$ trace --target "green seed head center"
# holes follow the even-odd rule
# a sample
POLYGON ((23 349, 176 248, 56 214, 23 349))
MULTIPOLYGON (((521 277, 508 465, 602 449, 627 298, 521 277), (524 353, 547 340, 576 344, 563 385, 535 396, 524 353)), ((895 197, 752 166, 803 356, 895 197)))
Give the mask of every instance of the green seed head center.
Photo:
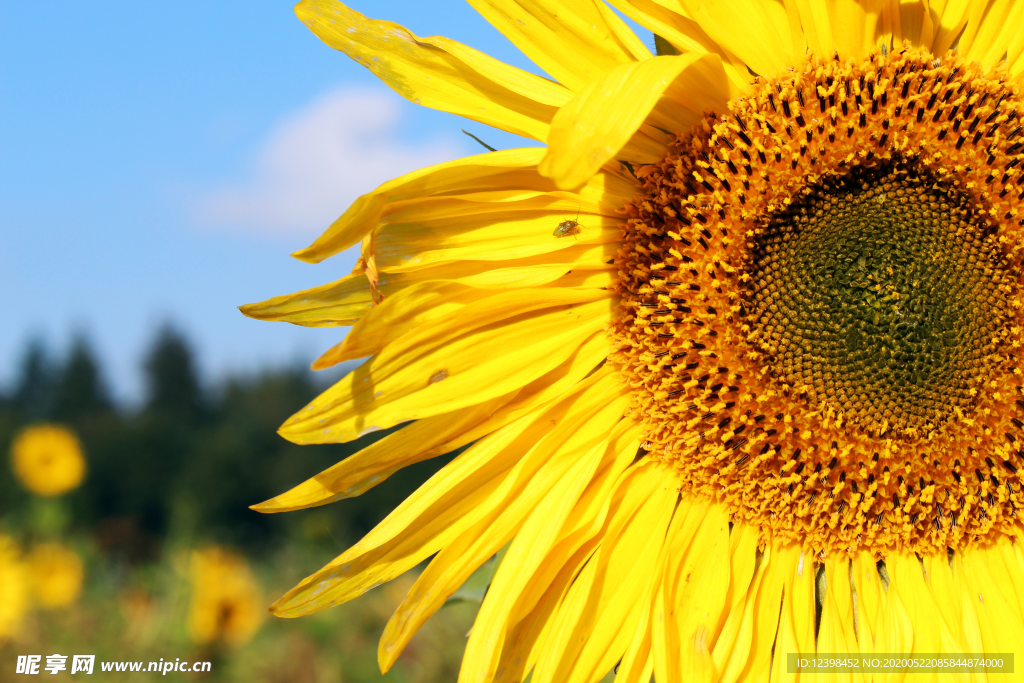
POLYGON ((997 244, 986 235, 985 224, 958 194, 898 163, 826 180, 768 221, 753 250, 747 304, 756 342, 777 361, 772 364, 779 379, 804 388, 813 404, 829 404, 876 431, 916 429, 944 422, 957 408, 966 409, 972 402, 972 385, 980 379, 994 348, 994 338, 1005 317, 996 294, 1002 280, 997 244))

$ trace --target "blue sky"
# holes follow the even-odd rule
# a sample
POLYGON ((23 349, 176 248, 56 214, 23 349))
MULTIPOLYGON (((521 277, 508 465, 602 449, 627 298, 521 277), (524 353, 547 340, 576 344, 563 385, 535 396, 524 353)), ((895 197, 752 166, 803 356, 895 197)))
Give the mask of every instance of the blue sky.
MULTIPOLYGON (((289 252, 305 245, 358 195, 391 177, 427 164, 480 151, 459 129, 464 127, 500 149, 525 144, 523 140, 403 100, 356 63, 325 46, 295 18, 290 2, 63 3, 45 6, 0 0, 5 20, 0 25, 0 288, 8 293, 0 336, 0 387, 8 386, 27 339, 43 337, 58 354, 76 331, 87 334, 101 358, 116 396, 127 401, 139 396, 139 362, 161 321, 172 321, 194 341, 207 379, 311 358, 340 339, 346 328, 312 329, 245 319, 234 307, 329 281, 347 274, 355 257, 346 254, 313 267, 290 258, 289 252)), ((536 73, 515 48, 460 0, 358 0, 348 4, 368 16, 398 22, 419 35, 444 34, 536 73)))

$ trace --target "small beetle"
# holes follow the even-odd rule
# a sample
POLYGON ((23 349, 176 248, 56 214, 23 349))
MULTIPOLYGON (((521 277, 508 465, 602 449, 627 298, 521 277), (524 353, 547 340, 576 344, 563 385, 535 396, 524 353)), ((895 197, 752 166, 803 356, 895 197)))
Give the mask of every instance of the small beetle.
POLYGON ((557 227, 552 233, 554 237, 559 238, 567 236, 576 236, 582 232, 578 221, 579 213, 578 210, 576 219, 563 221, 557 227))

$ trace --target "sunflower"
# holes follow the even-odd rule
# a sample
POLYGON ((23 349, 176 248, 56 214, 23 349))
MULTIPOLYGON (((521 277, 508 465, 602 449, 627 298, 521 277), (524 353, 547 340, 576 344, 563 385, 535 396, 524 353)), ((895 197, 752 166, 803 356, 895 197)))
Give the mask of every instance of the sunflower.
POLYGON ((28 572, 17 544, 11 537, 0 534, 0 644, 19 633, 22 620, 28 608, 29 580, 28 572))
POLYGON ((84 577, 84 567, 81 557, 73 550, 57 543, 43 543, 32 548, 25 559, 32 595, 35 601, 44 607, 52 609, 67 607, 77 601, 81 593, 84 577))
POLYGON ((361 495, 403 466, 467 447, 357 544, 274 603, 273 613, 291 618, 345 602, 431 558, 384 630, 378 657, 385 672, 418 629, 479 566, 508 544, 468 640, 459 681, 597 681, 613 670, 619 682, 748 681, 788 677, 790 654, 1020 653, 1024 637, 1024 550, 1019 509, 1024 503, 1024 379, 1021 375, 1024 107, 1018 79, 1024 71, 1024 2, 992 0, 730 0, 469 0, 552 80, 521 71, 444 37, 417 37, 396 24, 368 19, 335 1, 307 0, 297 6, 298 17, 326 44, 351 56, 406 98, 546 144, 473 156, 409 173, 360 198, 297 258, 315 263, 361 243, 355 272, 331 284, 243 307, 248 316, 309 326, 353 326, 346 338, 315 361, 315 369, 366 356, 364 363, 285 423, 280 434, 299 444, 345 442, 370 432, 411 423, 255 510, 280 513, 361 495), (615 10, 656 34, 654 56, 615 10))
POLYGON ((26 489, 40 496, 57 496, 76 488, 81 482, 85 473, 85 462, 79 441, 73 432, 63 426, 54 424, 37 424, 26 428, 18 434, 11 447, 12 464, 15 473, 26 489))
POLYGON ((248 642, 258 632, 263 620, 262 602, 257 584, 245 559, 233 553, 216 547, 193 552, 191 560, 191 578, 192 594, 188 622, 188 632, 193 641, 203 644, 222 641, 230 645, 239 645, 248 642))

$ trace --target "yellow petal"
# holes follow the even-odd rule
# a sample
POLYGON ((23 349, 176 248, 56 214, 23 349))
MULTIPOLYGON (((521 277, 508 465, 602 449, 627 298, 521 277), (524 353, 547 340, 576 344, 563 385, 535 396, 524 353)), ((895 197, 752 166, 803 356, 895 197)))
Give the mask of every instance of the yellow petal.
POLYGON ((611 4, 627 16, 665 40, 681 54, 692 53, 711 53, 720 55, 728 77, 735 87, 742 89, 749 84, 752 79, 745 65, 736 57, 721 48, 701 29, 699 25, 687 16, 685 10, 679 0, 610 0, 611 4))
POLYGON ((506 426, 482 439, 443 468, 400 505, 360 541, 315 574, 305 579, 272 606, 272 611, 281 616, 291 617, 311 613, 357 597, 371 588, 398 576, 449 544, 479 519, 480 509, 495 492, 500 493, 536 472, 543 458, 533 457, 522 467, 517 467, 531 450, 561 441, 591 415, 608 404, 609 397, 619 394, 615 379, 606 375, 596 380, 586 379, 555 404, 506 426), (552 420, 558 427, 553 431, 552 420))
POLYGON ((607 293, 590 290, 536 290, 496 295, 466 308, 429 329, 407 334, 333 386, 283 425, 279 433, 297 443, 325 443, 349 441, 363 434, 406 422, 452 411, 506 394, 526 385, 559 366, 611 318, 613 301, 600 299, 607 293), (597 299, 590 304, 573 302, 597 299))
MULTIPOLYGON (((412 223, 388 223, 381 230, 374 244, 378 265, 393 272, 404 272, 434 265, 466 260, 497 261, 541 256, 579 245, 616 245, 621 238, 622 219, 584 214, 567 205, 557 214, 547 207, 532 211, 502 211, 498 205, 472 216, 423 220, 412 223), (554 233, 562 222, 577 219, 578 214, 577 235, 558 235, 554 233)), ((607 261, 614 257, 615 249, 611 246, 606 248, 607 261)))
POLYGON ((450 451, 481 438, 498 428, 528 414, 532 413, 559 399, 567 392, 574 389, 585 378, 595 382, 613 374, 612 368, 601 365, 607 357, 607 339, 603 331, 599 331, 583 342, 567 360, 553 370, 521 388, 512 399, 500 407, 487 419, 445 445, 450 451))
POLYGON ((957 592, 948 558, 944 555, 927 555, 922 558, 923 567, 931 598, 935 605, 943 624, 943 628, 948 629, 955 639, 962 644, 960 651, 967 652, 972 652, 971 646, 963 641, 963 635, 961 625, 962 619, 960 609, 960 601, 956 598, 957 592))
POLYGON ((605 3, 595 1, 594 4, 622 47, 636 60, 640 61, 652 58, 654 56, 648 47, 618 15, 605 3))
MULTIPOLYGON (((406 292, 428 281, 458 280, 461 284, 478 290, 477 298, 494 293, 479 290, 500 290, 543 286, 558 282, 558 286, 568 286, 564 278, 568 273, 585 274, 594 271, 605 271, 610 273, 614 270, 612 246, 578 246, 560 251, 502 263, 489 261, 469 262, 455 261, 420 270, 380 274, 377 286, 385 301, 373 307, 367 278, 360 273, 354 278, 365 303, 355 328, 338 344, 322 354, 312 365, 314 370, 327 368, 347 360, 371 355, 385 344, 414 326, 407 320, 393 321, 386 327, 369 322, 384 320, 386 311, 393 310, 394 300, 407 296, 406 292), (365 333, 373 336, 371 342, 360 339, 365 333)), ((301 293, 282 298, 283 304, 272 306, 272 301, 243 307, 243 312, 253 317, 306 324, 335 322, 336 308, 329 294, 300 298, 301 293)), ((414 311, 417 319, 423 322, 444 316, 431 308, 414 311)))
MULTIPOLYGON (((572 357, 553 371, 513 393, 454 412, 420 420, 374 443, 290 490, 251 509, 266 513, 287 511, 312 507, 363 494, 401 468, 417 462, 451 452, 483 437, 558 398, 589 375, 606 356, 607 342, 603 332, 598 332, 575 352, 572 357)), ((594 379, 599 379, 611 371, 602 368, 594 373, 594 379)))
MULTIPOLYGON (((730 532, 729 539, 731 564, 730 569, 730 579, 726 603, 728 608, 723 617, 722 623, 737 610, 741 610, 746 602, 757 563, 757 554, 759 539, 755 528, 746 524, 735 524, 730 532)), ((716 630, 721 630, 721 623, 716 630)))
POLYGON ((681 581, 676 588, 676 605, 680 636, 680 662, 683 681, 716 681, 717 675, 711 650, 718 635, 717 629, 725 607, 730 577, 729 534, 729 514, 723 506, 714 504, 704 511, 705 515, 678 574, 681 581))
POLYGON ((1011 76, 1017 78, 1024 72, 1024 40, 1024 32, 1018 31, 1010 38, 1007 49, 1006 62, 1006 67, 1011 76))
MULTIPOLYGON (((945 652, 970 652, 972 643, 964 639, 960 623, 947 620, 947 614, 954 612, 959 616, 959 609, 950 610, 942 604, 956 602, 955 593, 947 557, 934 557, 939 562, 928 562, 926 557, 919 563, 923 569, 920 580, 916 571, 911 571, 913 585, 911 594, 913 601, 910 611, 915 627, 914 653, 945 652), (932 631, 930 638, 938 650, 925 650, 929 645, 926 638, 918 639, 919 626, 925 622, 932 631)), ((967 683, 970 675, 953 673, 954 674, 937 674, 936 680, 967 683)), ((913 570, 913 562, 909 565, 913 570)))
POLYGON ((649 683, 653 674, 653 657, 651 651, 651 636, 650 615, 652 599, 640 605, 642 610, 633 638, 627 651, 620 663, 614 678, 614 683, 649 683))
POLYGON ((254 319, 286 322, 307 327, 326 327, 352 325, 370 311, 373 303, 370 286, 366 276, 360 273, 351 275, 329 284, 291 294, 278 296, 263 302, 244 305, 239 308, 243 314, 254 319))
POLYGON ((853 557, 851 565, 852 580, 856 594, 854 609, 855 625, 861 653, 881 652, 875 645, 879 615, 884 608, 885 595, 874 557, 866 552, 860 552, 853 557))
MULTIPOLYGON (((540 651, 532 679, 539 682, 551 680, 550 675, 563 663, 572 664, 563 655, 567 646, 578 647, 577 628, 587 629, 586 619, 594 617, 595 609, 586 607, 592 598, 590 590, 594 585, 599 592, 614 570, 615 563, 609 564, 611 548, 603 549, 606 544, 628 543, 640 525, 646 525, 648 533, 657 527, 661 518, 666 525, 674 503, 676 492, 662 470, 648 464, 641 464, 630 469, 615 482, 610 498, 610 507, 601 550, 593 556, 566 593, 543 639, 536 641, 540 651)), ((492 680, 496 675, 497 650, 501 640, 500 624, 509 606, 509 598, 517 594, 540 566, 538 562, 543 558, 529 555, 525 542, 520 553, 519 565, 502 566, 482 607, 468 645, 459 679, 463 683, 492 680)), ((634 558, 638 564, 647 565, 642 554, 634 558)), ((660 545, 654 544, 653 555, 660 551, 660 545)))
MULTIPOLYGON (((795 566, 796 553, 794 549, 786 548, 773 548, 769 545, 765 547, 762 559, 763 576, 753 605, 752 620, 753 629, 750 652, 739 678, 723 678, 723 682, 739 680, 763 681, 768 679, 773 650, 782 650, 775 645, 782 642, 784 624, 790 624, 784 608, 786 597, 785 588, 786 576, 795 566)), ((735 670, 731 666, 726 670, 726 674, 734 674, 735 670)), ((791 626, 787 626, 784 632, 788 633, 791 626)), ((773 670, 782 670, 777 667, 773 670)))
POLYGON ((564 615, 563 627, 566 638, 564 643, 545 649, 534 673, 536 683, 551 682, 580 683, 597 680, 612 669, 628 647, 643 611, 643 605, 650 602, 655 583, 653 579, 664 547, 658 541, 663 538, 676 503, 677 491, 670 472, 662 470, 652 490, 640 482, 635 482, 633 495, 646 497, 633 508, 630 504, 631 496, 627 494, 620 508, 613 505, 601 546, 593 560, 595 571, 589 587, 574 586, 572 590, 586 593, 581 610, 572 610, 571 596, 560 610, 564 615))
MULTIPOLYGON (((952 573, 954 590, 946 599, 957 604, 957 611, 961 617, 960 627, 961 641, 965 647, 964 652, 985 652, 985 642, 982 636, 980 617, 977 607, 977 596, 973 595, 966 574, 961 553, 955 553, 953 559, 952 573)), ((987 677, 983 674, 974 674, 972 681, 985 681, 987 677)))
POLYGON ((417 39, 422 43, 432 45, 449 53, 468 65, 480 74, 512 91, 525 96, 530 100, 557 108, 563 106, 572 96, 571 91, 561 85, 550 80, 505 64, 484 53, 445 37, 433 36, 417 39))
MULTIPOLYGON (((552 673, 564 649, 575 635, 573 630, 578 618, 587 610, 587 602, 598 568, 597 564, 592 557, 566 592, 554 615, 542 641, 537 642, 540 651, 532 672, 531 680, 540 683, 553 683, 552 673)), ((464 663, 458 683, 477 683, 494 680, 495 672, 486 672, 482 668, 478 672, 468 671, 464 663)))
MULTIPOLYGON (((607 171, 622 161, 628 161, 633 167, 658 163, 664 156, 672 140, 672 136, 648 123, 643 123, 615 155, 620 161, 606 163, 603 169, 607 171)), ((663 130, 671 130, 667 128, 663 130)))
POLYGON ((682 0, 687 14, 718 44, 741 59, 756 73, 767 78, 794 64, 803 56, 794 50, 795 42, 791 33, 790 20, 782 4, 768 0, 682 0))
POLYGON ((504 289, 543 286, 556 280, 570 272, 595 270, 610 271, 615 269, 614 263, 607 263, 614 258, 612 247, 605 245, 579 245, 525 259, 503 262, 454 262, 428 270, 410 271, 415 275, 425 279, 457 279, 464 284, 481 289, 504 289), (448 276, 440 278, 432 276, 434 272, 448 276))
MULTIPOLYGON (((564 565, 559 565, 555 580, 545 589, 541 598, 531 611, 521 618, 510 623, 504 637, 498 670, 511 681, 522 681, 534 666, 542 643, 550 629, 558 606, 569 586, 573 584, 591 558, 597 544, 589 544, 575 555, 570 557, 564 565)), ((468 647, 461 666, 466 667, 470 656, 468 647)))
MULTIPOLYGON (((814 587, 815 573, 812 558, 805 555, 797 547, 790 546, 774 550, 773 561, 778 561, 772 570, 780 576, 785 586, 778 626, 778 638, 772 662, 771 681, 794 680, 793 676, 786 674, 786 657, 789 653, 810 654, 815 652, 815 603, 814 587)), ((773 606, 768 604, 769 614, 774 612, 773 606)), ((753 666, 764 665, 753 660, 753 666)))
POLYGON ((1015 580, 1019 571, 1015 565, 1008 566, 1004 560, 1003 546, 1008 544, 1008 540, 1002 539, 995 544, 986 548, 980 548, 974 551, 980 555, 980 562, 984 563, 994 586, 1002 595, 1006 603, 1018 622, 1024 622, 1021 609, 1021 602, 1018 597, 1015 580))
MULTIPOLYGON (((903 600, 895 580, 890 572, 890 582, 886 593, 885 604, 879 615, 875 630, 875 651, 881 653, 911 653, 915 635, 912 621, 903 600)), ((881 683, 896 683, 905 679, 905 672, 878 673, 876 677, 881 683)))
MULTIPOLYGON (((733 85, 731 81, 723 80, 723 62, 717 55, 703 55, 684 70, 668 88, 647 117, 644 131, 652 126, 660 130, 676 131, 686 131, 703 118, 707 110, 723 110, 726 102, 739 94, 740 90, 733 85)), ((623 151, 624 156, 635 140, 631 139, 623 151)))
MULTIPOLYGON (((481 289, 504 289, 541 286, 552 283, 570 271, 593 270, 613 270, 615 265, 607 263, 616 255, 613 244, 592 246, 573 241, 572 245, 554 252, 547 252, 522 259, 511 259, 501 264, 489 261, 454 261, 413 271, 381 272, 375 285, 385 301, 421 280, 459 280, 462 284, 481 289)), ((361 271, 326 285, 239 307, 243 314, 256 319, 287 322, 308 327, 327 327, 352 325, 376 310, 369 280, 361 271)), ((337 346, 314 363, 314 369, 322 369, 356 356, 341 357, 352 341, 347 341, 337 346)), ((560 214, 545 223, 545 227, 562 219, 560 214)), ((345 339, 353 338, 353 330, 345 339)))
MULTIPOLYGON (((404 272, 462 260, 501 261, 531 258, 583 245, 616 244, 621 240, 622 217, 605 215, 589 208, 580 201, 546 196, 505 204, 467 202, 456 199, 446 201, 446 207, 433 206, 429 212, 415 207, 407 214, 389 216, 370 240, 364 242, 364 253, 373 253, 379 269, 388 272, 404 272), (576 234, 560 234, 556 231, 562 223, 570 220, 577 221, 576 234)), ((614 256, 614 248, 608 246, 606 262, 614 256)))
POLYGON ((972 4, 967 25, 959 43, 958 49, 961 56, 971 61, 977 61, 987 70, 996 66, 1006 54, 1010 43, 1018 34, 1024 10, 1024 5, 1013 0, 990 0, 986 2, 976 2, 972 4))
POLYGON ((857 646, 854 622, 853 589, 851 578, 852 568, 848 558, 833 561, 830 568, 828 558, 826 558, 826 573, 833 572, 832 580, 828 585, 833 598, 835 602, 836 614, 847 637, 847 641, 853 653, 857 652, 857 646))
POLYGON ((688 591, 689 574, 693 574, 691 549, 699 537, 707 538, 709 530, 714 531, 714 525, 709 529, 700 528, 706 513, 705 505, 683 499, 680 503, 666 537, 666 559, 668 563, 662 583, 659 588, 657 601, 654 606, 654 617, 651 625, 655 676, 657 680, 675 683, 684 681, 684 666, 688 673, 692 672, 692 665, 683 665, 688 657, 692 660, 693 656, 683 650, 693 649, 693 643, 683 642, 691 640, 683 635, 685 601, 688 591))
MULTIPOLYGON (((897 591, 913 626, 913 648, 906 653, 935 653, 947 651, 943 646, 940 630, 941 618, 925 583, 922 566, 916 556, 892 554, 885 559, 890 578, 889 592, 897 591)), ((928 681, 936 680, 935 674, 926 674, 921 677, 928 681)))
POLYGON ((932 33, 930 16, 921 0, 890 0, 891 6, 890 10, 893 22, 893 46, 901 46, 906 39, 915 45, 931 46, 932 38, 932 33), (923 32, 928 23, 928 30, 923 32))
POLYGON ((799 648, 795 651, 811 653, 815 651, 815 608, 814 603, 815 599, 814 588, 815 574, 812 557, 802 554, 797 560, 795 568, 795 575, 791 575, 789 579, 793 583, 787 584, 792 596, 790 603, 790 614, 796 639, 794 644, 799 648))
MULTIPOLYGON (((472 523, 474 511, 500 484, 512 464, 495 456, 527 426, 514 425, 521 431, 501 433, 461 455, 397 508, 369 535, 316 573, 306 578, 271 606, 272 613, 284 617, 297 617, 331 607, 357 597, 373 587, 397 577, 448 544, 472 523), (445 478, 455 480, 446 486, 445 478)), ((543 432, 536 430, 538 439, 543 432)))
POLYGON ((936 26, 931 12, 929 9, 927 0, 920 0, 922 7, 922 13, 920 33, 916 43, 931 50, 934 41, 936 26))
MULTIPOLYGON (((438 553, 419 577, 388 623, 381 638, 378 659, 382 671, 386 672, 419 628, 468 578, 482 564, 515 536, 528 518, 542 527, 543 534, 532 537, 533 543, 525 548, 520 544, 513 545, 505 556, 515 565, 531 564, 531 558, 541 559, 558 536, 562 525, 603 460, 614 458, 615 454, 609 447, 608 423, 621 417, 626 401, 617 405, 614 401, 562 441, 546 439, 528 454, 517 466, 523 473, 515 486, 503 487, 478 510, 479 520, 438 553), (531 466, 530 459, 538 459, 543 464, 531 466), (596 422, 601 429, 590 428, 596 422)), ((494 585, 487 593, 490 599, 504 601, 505 596, 496 592, 494 585)))
POLYGON ((1005 590, 1015 593, 1019 609, 1024 613, 1024 568, 1021 564, 1020 547, 1019 542, 1013 542, 1009 539, 1005 538, 998 541, 993 553, 998 552, 1005 564, 1005 590))
MULTIPOLYGON (((621 200, 630 198, 636 189, 633 185, 628 191, 620 196, 609 197, 604 188, 586 187, 577 192, 559 190, 545 191, 536 188, 526 189, 517 188, 504 190, 483 188, 475 191, 464 191, 457 194, 419 198, 394 202, 389 208, 386 222, 408 222, 415 219, 448 218, 477 215, 496 205, 507 211, 530 211, 553 207, 552 212, 564 210, 568 205, 584 213, 607 216, 617 216, 621 210, 621 200)), ((536 185, 553 187, 550 182, 536 175, 530 174, 514 173, 536 185)))
POLYGON ((260 504, 251 506, 253 510, 265 513, 284 512, 318 506, 361 495, 403 467, 450 452, 473 439, 464 441, 461 436, 481 423, 487 421, 497 409, 514 398, 514 393, 457 411, 417 421, 381 439, 286 492, 260 504))
POLYGON ((391 342, 410 331, 431 323, 493 294, 493 292, 464 285, 457 281, 438 280, 416 283, 391 296, 385 297, 384 301, 370 310, 354 327, 339 346, 332 350, 330 361, 331 365, 348 360, 369 357, 377 353, 391 342))
MULTIPOLYGON (((848 565, 828 557, 825 562, 826 589, 823 595, 821 617, 816 646, 818 653, 843 655, 854 654, 858 652, 852 621, 847 618, 853 615, 844 612, 843 599, 836 596, 846 593, 846 601, 849 601, 848 565)), ((832 679, 837 683, 846 683, 852 680, 850 672, 841 671, 833 673, 832 679)))
POLYGON ((971 604, 976 613, 983 643, 983 652, 992 653, 1013 652, 1020 650, 1020 634, 1024 632, 1024 627, 1018 614, 1019 606, 1011 603, 1003 592, 1000 582, 989 570, 991 559, 988 550, 976 547, 966 550, 962 555, 963 580, 969 591, 965 600, 965 611, 969 616, 971 604))
POLYGON ((334 0, 303 0, 294 8, 300 20, 327 45, 346 54, 367 68, 397 92, 412 102, 458 115, 520 135, 540 140, 547 138, 548 125, 557 105, 559 87, 555 84, 543 83, 543 79, 510 66, 501 64, 483 54, 445 39, 421 39, 397 24, 369 19, 334 0), (447 49, 456 45, 454 54, 447 49), (533 99, 539 93, 541 100, 533 99))
POLYGON ((652 633, 651 617, 657 595, 657 590, 661 585, 666 561, 664 548, 649 578, 650 582, 646 597, 642 596, 639 602, 640 608, 639 616, 627 649, 620 662, 614 679, 615 683, 649 683, 653 672, 652 633))
MULTIPOLYGON (((767 547, 760 561, 751 563, 753 574, 746 589, 738 592, 740 601, 732 607, 714 646, 713 655, 716 669, 720 672, 720 683, 735 683, 747 667, 749 661, 760 656, 764 660, 769 660, 777 629, 779 613, 777 603, 772 614, 770 608, 764 613, 758 612, 759 596, 766 576, 770 551, 767 547)), ((754 547, 751 552, 756 551, 757 531, 744 524, 737 524, 733 530, 734 537, 742 528, 744 537, 753 539, 754 547)), ((740 574, 734 558, 732 589, 738 589, 737 578, 740 574)), ((774 597, 781 598, 782 588, 781 582, 774 597)), ((744 545, 740 544, 733 551, 734 557, 744 545)))
POLYGON ((541 174, 554 180, 559 187, 572 188, 584 183, 623 148, 652 112, 663 96, 674 106, 684 102, 691 109, 679 113, 674 130, 685 130, 698 120, 704 108, 724 105, 729 98, 729 87, 720 58, 716 55, 691 55, 665 56, 617 67, 589 86, 558 112, 552 124, 548 152, 538 168, 541 174))
POLYGON ((792 604, 795 595, 791 583, 799 562, 803 560, 798 548, 790 546, 774 549, 768 568, 769 573, 765 580, 766 598, 775 598, 770 602, 758 606, 764 628, 754 645, 760 645, 765 635, 778 629, 769 648, 759 647, 764 654, 758 658, 751 655, 748 662, 747 675, 749 680, 760 681, 769 680, 773 682, 799 680, 786 673, 787 666, 786 657, 791 653, 802 653, 797 641, 792 604), (775 602, 782 603, 776 612, 775 602), (774 597, 781 594, 781 599, 774 597))
POLYGON ((823 57, 831 57, 834 52, 838 52, 841 59, 862 58, 877 47, 879 23, 881 17, 884 0, 788 0, 787 4, 797 10, 807 44, 812 52, 823 57))
POLYGON ((948 50, 959 35, 967 23, 972 0, 928 0, 929 14, 933 16, 934 26, 934 35, 931 48, 933 54, 942 55, 948 50))
POLYGON ((622 64, 634 61, 636 57, 619 36, 626 27, 615 26, 622 21, 615 16, 600 11, 593 0, 469 0, 472 6, 545 72, 576 93, 606 72, 622 64))
POLYGON ((292 254, 295 258, 312 263, 317 263, 357 243, 376 226, 389 203, 402 200, 486 186, 489 180, 497 175, 499 185, 514 180, 517 171, 529 177, 537 177, 534 168, 545 152, 544 147, 507 150, 468 157, 420 169, 385 183, 372 192, 358 198, 311 246, 292 254))
POLYGON ((808 47, 811 52, 820 56, 829 56, 835 51, 832 26, 832 20, 829 10, 831 4, 823 0, 787 0, 786 4, 788 12, 797 14, 808 47))
POLYGON ((719 53, 720 48, 710 38, 687 14, 680 0, 611 0, 611 4, 632 19, 666 40, 682 54, 689 53, 719 53))
POLYGON ((670 590, 666 585, 664 576, 659 585, 654 604, 654 611, 652 621, 652 651, 654 666, 655 680, 659 683, 681 683, 680 669, 678 653, 679 649, 678 634, 672 614, 671 598, 667 594, 670 590))
POLYGON ((681 628, 682 608, 677 599, 685 589, 685 572, 683 564, 688 557, 688 551, 699 534, 705 511, 698 502, 683 499, 678 506, 665 539, 665 550, 666 566, 654 605, 654 615, 652 623, 652 641, 656 679, 668 683, 681 683, 683 679, 683 641, 681 628))
MULTIPOLYGON (((539 657, 545 633, 550 629, 559 602, 578 573, 582 564, 588 562, 599 545, 601 532, 621 476, 631 464, 640 445, 639 430, 635 425, 632 431, 624 433, 611 447, 617 454, 615 460, 604 465, 594 478, 564 526, 559 539, 532 572, 507 573, 501 577, 498 587, 505 599, 504 604, 489 603, 482 607, 477 622, 485 632, 506 633, 497 671, 504 671, 509 680, 521 680, 524 671, 533 666, 539 657)), ((465 655, 489 668, 494 649, 485 641, 470 639, 465 655)), ((515 542, 525 549, 530 547, 532 534, 542 532, 534 526, 531 531, 523 530, 515 542)))

